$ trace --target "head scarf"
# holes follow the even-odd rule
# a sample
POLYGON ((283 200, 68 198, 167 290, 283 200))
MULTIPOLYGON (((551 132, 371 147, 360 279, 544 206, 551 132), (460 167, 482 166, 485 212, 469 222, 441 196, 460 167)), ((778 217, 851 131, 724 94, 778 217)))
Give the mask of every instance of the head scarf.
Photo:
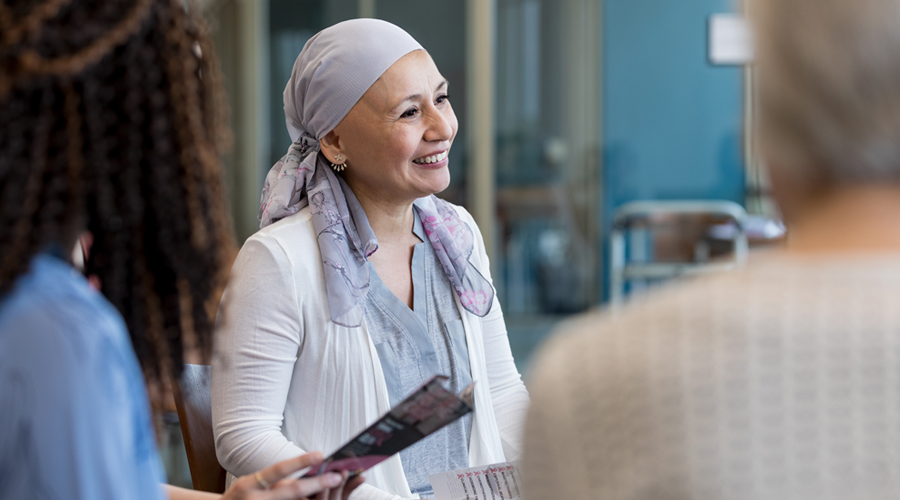
MULTIPOLYGON (((331 317, 334 322, 349 327, 359 326, 363 319, 370 278, 367 260, 378 248, 377 240, 357 199, 346 183, 332 172, 319 151, 319 140, 336 127, 374 82, 395 62, 408 53, 423 48, 407 32, 392 24, 378 19, 355 19, 336 24, 314 35, 305 45, 297 59, 284 93, 286 123, 293 142, 285 156, 271 168, 265 180, 259 215, 260 229, 299 211, 309 204, 322 262, 331 317)), ((445 273, 465 309, 479 316, 485 316, 490 310, 494 295, 492 286, 469 261, 474 247, 474 234, 450 204, 432 195, 415 201, 414 206, 445 273)))

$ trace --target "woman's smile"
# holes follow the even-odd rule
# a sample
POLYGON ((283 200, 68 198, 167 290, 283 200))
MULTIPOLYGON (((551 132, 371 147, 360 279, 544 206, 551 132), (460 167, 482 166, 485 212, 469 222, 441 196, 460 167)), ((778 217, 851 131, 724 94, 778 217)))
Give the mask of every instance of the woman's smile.
POLYGON ((449 149, 440 152, 431 154, 412 160, 413 163, 421 167, 428 169, 438 169, 447 166, 448 162, 449 149))

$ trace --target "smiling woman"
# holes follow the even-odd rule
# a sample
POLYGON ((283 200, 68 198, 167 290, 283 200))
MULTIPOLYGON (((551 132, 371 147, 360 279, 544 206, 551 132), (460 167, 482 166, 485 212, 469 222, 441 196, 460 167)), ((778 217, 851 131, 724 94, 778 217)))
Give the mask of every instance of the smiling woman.
POLYGON ((516 459, 528 394, 512 359, 502 314, 492 286, 488 261, 478 228, 466 210, 434 196, 449 185, 448 157, 459 126, 448 95, 449 84, 426 51, 403 30, 382 20, 358 19, 337 24, 312 37, 298 57, 284 94, 286 121, 294 143, 267 176, 260 212, 261 230, 247 241, 236 261, 225 295, 212 370, 212 403, 218 460, 235 475, 314 449, 334 450, 435 374, 447 374, 456 393, 475 379, 475 411, 372 469, 354 498, 412 498, 433 496, 427 474, 516 459))

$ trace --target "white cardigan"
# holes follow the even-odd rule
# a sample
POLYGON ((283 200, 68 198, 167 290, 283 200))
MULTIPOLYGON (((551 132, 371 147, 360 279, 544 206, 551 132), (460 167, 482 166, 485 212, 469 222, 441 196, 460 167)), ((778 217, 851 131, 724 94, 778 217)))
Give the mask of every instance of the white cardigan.
MULTIPOLYGON (((380 361, 366 327, 346 328, 330 320, 320 255, 308 207, 255 233, 243 246, 237 258, 217 318, 211 386, 213 424, 218 461, 233 475, 249 474, 283 460, 315 449, 328 455, 391 409, 380 361)), ((512 358, 501 309, 495 297, 490 314, 480 319, 457 304, 463 319, 475 392, 475 409, 469 448, 470 467, 516 459, 521 451, 521 434, 529 397, 512 358)), ((416 498, 410 491, 398 454, 365 473, 367 483, 354 491, 353 500, 416 498)), ((466 209, 456 207, 460 217, 472 228, 477 243, 470 261, 490 280, 489 264, 480 232, 466 209)))

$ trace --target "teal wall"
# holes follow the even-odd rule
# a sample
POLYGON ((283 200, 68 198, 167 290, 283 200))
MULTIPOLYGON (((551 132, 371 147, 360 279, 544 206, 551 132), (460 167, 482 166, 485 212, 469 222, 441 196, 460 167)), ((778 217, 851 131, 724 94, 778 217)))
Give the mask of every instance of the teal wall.
POLYGON ((744 179, 742 129, 743 88, 741 67, 713 66, 707 62, 708 17, 713 14, 734 12, 735 5, 729 0, 603 0, 603 128, 602 137, 604 165, 603 181, 604 263, 608 268, 608 235, 612 215, 617 207, 634 200, 699 199, 725 199, 744 204, 744 179))

